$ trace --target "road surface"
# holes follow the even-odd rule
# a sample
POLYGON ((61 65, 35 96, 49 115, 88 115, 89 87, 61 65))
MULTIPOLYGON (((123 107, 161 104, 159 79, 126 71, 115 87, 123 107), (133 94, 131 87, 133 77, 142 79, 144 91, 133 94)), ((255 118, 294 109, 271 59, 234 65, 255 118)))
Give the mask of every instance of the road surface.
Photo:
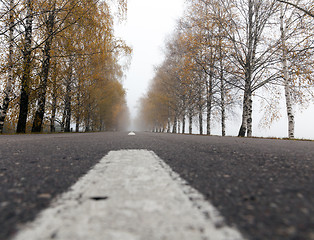
MULTIPOLYGON (((213 204, 223 217, 227 226, 238 229, 244 238, 257 240, 268 239, 295 239, 314 240, 314 142, 306 141, 294 141, 259 139, 250 139, 231 137, 197 136, 149 133, 138 133, 134 136, 130 136, 126 133, 112 133, 93 133, 41 135, 24 135, 0 136, 0 239, 6 240, 11 238, 27 222, 33 221, 39 212, 48 207, 55 198, 66 191, 110 152, 125 149, 137 150, 142 149, 148 150, 160 158, 171 170, 177 174, 192 188, 199 192, 205 200, 213 204)), ((164 195, 170 195, 165 191, 164 195)), ((50 236, 52 240, 56 236, 50 236)))

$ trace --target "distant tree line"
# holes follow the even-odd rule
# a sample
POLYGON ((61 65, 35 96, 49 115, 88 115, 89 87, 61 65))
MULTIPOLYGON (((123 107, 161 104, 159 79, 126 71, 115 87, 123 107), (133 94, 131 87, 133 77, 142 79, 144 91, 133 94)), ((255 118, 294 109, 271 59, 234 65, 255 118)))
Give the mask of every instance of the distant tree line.
POLYGON ((222 136, 226 135, 226 121, 240 106, 242 110, 242 120, 239 129, 238 136, 252 136, 252 125, 253 101, 260 99, 263 114, 262 124, 269 124, 280 117, 280 104, 284 98, 288 124, 288 138, 294 138, 294 121, 297 105, 306 106, 314 100, 313 88, 314 44, 313 38, 314 32, 313 10, 314 2, 302 0, 295 1, 264 0, 189 0, 184 15, 179 21, 175 31, 167 42, 165 48, 165 60, 160 66, 156 67, 156 72, 148 92, 141 100, 139 120, 146 128, 155 131, 180 132, 185 134, 187 122, 189 126, 187 132, 192 133, 193 121, 198 122, 199 133, 211 135, 213 121, 220 122, 222 136))
POLYGON ((63 131, 68 132, 75 126, 75 130, 96 131, 119 129, 128 118, 128 111, 125 99, 125 91, 121 83, 123 75, 123 66, 118 63, 121 56, 130 56, 131 50, 124 42, 114 36, 114 18, 116 13, 122 20, 127 9, 125 0, 112 1, 112 3, 102 0, 5 0, 0 2, 0 134, 4 131, 16 131, 17 133, 49 131, 54 132, 57 124, 63 131), (111 9, 114 4, 118 10, 111 9))

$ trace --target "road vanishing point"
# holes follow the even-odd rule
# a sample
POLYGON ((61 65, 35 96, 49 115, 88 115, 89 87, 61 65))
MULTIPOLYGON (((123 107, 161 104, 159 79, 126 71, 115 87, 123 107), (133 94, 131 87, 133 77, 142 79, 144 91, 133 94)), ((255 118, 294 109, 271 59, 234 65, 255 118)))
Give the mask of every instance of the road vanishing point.
POLYGON ((314 240, 314 142, 228 137, 208 136, 139 132, 108 132, 102 133, 7 135, 0 136, 0 240, 46 240, 50 239, 65 240, 97 239, 106 240, 178 240, 240 240, 245 239, 260 240, 277 239, 314 240))

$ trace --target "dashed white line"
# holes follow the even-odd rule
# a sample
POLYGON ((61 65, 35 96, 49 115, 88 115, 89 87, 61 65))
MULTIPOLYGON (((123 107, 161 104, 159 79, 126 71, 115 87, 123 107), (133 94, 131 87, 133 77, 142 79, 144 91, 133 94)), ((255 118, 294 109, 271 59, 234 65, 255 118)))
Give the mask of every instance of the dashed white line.
POLYGON ((54 239, 59 240, 174 240, 237 240, 244 239, 236 229, 226 226, 217 210, 210 204, 194 189, 190 187, 159 158, 152 152, 144 150, 125 150, 121 151, 112 151, 105 157, 86 175, 73 185, 70 190, 54 200, 49 208, 41 212, 34 222, 27 224, 19 231, 13 240, 23 240, 27 239, 38 240, 54 239))

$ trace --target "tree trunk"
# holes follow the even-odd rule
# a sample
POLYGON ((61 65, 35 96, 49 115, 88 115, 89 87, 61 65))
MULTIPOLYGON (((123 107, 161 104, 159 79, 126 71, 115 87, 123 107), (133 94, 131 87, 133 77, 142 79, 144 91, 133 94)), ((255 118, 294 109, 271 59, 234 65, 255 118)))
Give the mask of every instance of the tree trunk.
POLYGON ((9 46, 8 65, 8 77, 6 85, 4 92, 4 97, 2 107, 0 105, 0 134, 3 133, 3 129, 6 116, 10 101, 10 95, 12 90, 13 78, 13 45, 14 41, 13 37, 14 27, 14 19, 13 12, 14 4, 14 0, 11 0, 10 3, 9 25, 9 38, 8 42, 9 46))
POLYGON ((50 121, 50 131, 51 133, 55 132, 55 112, 56 111, 52 112, 52 115, 50 121))
POLYGON ((28 112, 29 94, 29 86, 31 79, 31 64, 32 60, 31 56, 32 52, 32 29, 33 17, 32 0, 27 0, 27 12, 25 28, 24 50, 23 51, 23 73, 21 81, 20 107, 18 123, 17 128, 17 133, 25 133, 26 129, 27 117, 28 112))
POLYGON ((182 134, 185 134, 185 132, 186 120, 185 113, 183 113, 182 122, 182 134))
MULTIPOLYGON (((80 118, 78 114, 76 117, 76 132, 79 132, 79 130, 80 118)), ((102 129, 102 125, 101 123, 100 130, 101 132, 102 129)))
POLYGON ((203 135, 203 113, 201 109, 200 108, 199 115, 199 134, 202 135, 203 135))
POLYGON ((253 108, 252 103, 252 95, 250 92, 248 96, 248 100, 247 117, 247 137, 252 137, 252 106, 253 108))
POLYGON ((207 103, 207 117, 206 121, 207 127, 206 125, 207 129, 207 135, 211 135, 211 110, 212 112, 211 100, 208 100, 207 103))
POLYGON ((70 132, 71 115, 71 96, 68 95, 66 98, 67 98, 65 106, 65 110, 64 112, 65 118, 65 122, 64 131, 66 132, 70 132))
POLYGON ((50 126, 50 130, 51 132, 55 132, 55 119, 57 107, 57 79, 55 74, 53 74, 52 77, 51 82, 52 80, 52 96, 51 113, 50 126))
POLYGON ((71 96, 72 92, 71 88, 73 71, 73 61, 72 57, 70 57, 69 66, 69 70, 68 75, 66 80, 66 84, 65 103, 65 107, 64 111, 65 121, 65 132, 70 132, 71 130, 70 126, 71 122, 71 96))
MULTIPOLYGON (((89 103, 86 110, 87 110, 87 115, 85 121, 85 132, 89 132, 90 130, 90 114, 91 116, 90 111, 91 107, 90 103, 89 103)), ((90 99, 90 96, 88 96, 88 99, 90 99)))
POLYGON ((55 132, 55 120, 56 112, 57 104, 57 100, 55 96, 52 100, 52 104, 51 119, 50 130, 51 132, 55 132))
MULTIPOLYGON (((81 88, 80 83, 78 82, 76 98, 76 112, 75 110, 76 114, 76 132, 79 132, 79 127, 81 119, 81 94, 80 96, 81 88)), ((103 131, 104 125, 104 123, 100 115, 100 131, 103 131)))
POLYGON ((207 126, 207 135, 210 135, 211 133, 211 123, 212 105, 212 95, 213 89, 212 89, 213 71, 213 66, 211 66, 209 81, 207 82, 206 83, 206 91, 207 91, 206 95, 207 119, 206 118, 207 126))
POLYGON ((222 132, 222 136, 225 136, 226 134, 226 121, 225 104, 225 100, 224 89, 223 82, 221 82, 222 86, 221 84, 221 124, 222 132))
POLYGON ((282 64, 283 68, 284 86, 285 92, 286 108, 288 119, 288 137, 292 139, 294 138, 294 117, 291 99, 291 95, 289 86, 289 82, 290 82, 288 69, 287 56, 288 50, 287 52, 286 41, 286 27, 284 24, 284 13, 282 3, 281 5, 281 9, 280 24, 281 34, 282 54, 282 64))
POLYGON ((294 137, 294 116, 292 107, 290 91, 289 85, 288 81, 286 82, 285 83, 285 93, 286 105, 288 120, 288 134, 289 138, 293 139, 294 137))
POLYGON ((86 121, 85 132, 89 132, 90 130, 90 122, 89 117, 86 121))
POLYGON ((170 133, 171 129, 170 117, 168 115, 168 120, 167 129, 167 133, 170 133))
POLYGON ((245 67, 244 72, 245 70, 245 85, 243 101, 242 123, 239 132, 238 136, 243 137, 245 137, 249 127, 250 135, 252 130, 251 124, 252 120, 252 116, 249 111, 252 111, 252 106, 250 109, 250 104, 252 103, 251 95, 251 91, 252 69, 252 64, 254 56, 254 42, 253 27, 254 29, 253 22, 253 14, 254 16, 253 7, 253 2, 252 0, 248 0, 248 26, 247 41, 246 45, 248 50, 247 50, 245 67), (248 122, 249 124, 251 126, 248 126, 248 122))
POLYGON ((220 54, 220 89, 221 107, 221 131, 222 136, 225 136, 226 134, 226 129, 225 131, 226 126, 226 122, 225 97, 225 89, 224 76, 224 72, 222 48, 221 43, 220 46, 219 50, 220 54))
POLYGON ((177 116, 175 116, 174 119, 172 133, 177 133, 177 116))
POLYGON ((246 85, 244 93, 243 101, 242 114, 242 123, 239 132, 238 136, 241 137, 245 137, 247 131, 247 127, 248 111, 248 100, 249 96, 248 89, 249 88, 246 83, 246 85))
POLYGON ((43 60, 41 76, 41 81, 39 89, 39 94, 37 102, 37 108, 34 119, 32 128, 32 132, 41 132, 42 130, 43 121, 45 110, 46 97, 47 87, 48 76, 49 76, 50 63, 51 55, 50 57, 51 48, 53 37, 53 33, 55 18, 55 14, 54 5, 53 8, 50 12, 46 21, 47 32, 48 38, 46 39, 45 46, 43 52, 43 60))
POLYGON ((63 111, 62 120, 60 125, 61 129, 61 133, 62 132, 66 131, 64 129, 65 123, 64 125, 65 121, 65 114, 63 111))
POLYGON ((191 109, 189 112, 189 134, 192 134, 193 122, 193 114, 191 109))

